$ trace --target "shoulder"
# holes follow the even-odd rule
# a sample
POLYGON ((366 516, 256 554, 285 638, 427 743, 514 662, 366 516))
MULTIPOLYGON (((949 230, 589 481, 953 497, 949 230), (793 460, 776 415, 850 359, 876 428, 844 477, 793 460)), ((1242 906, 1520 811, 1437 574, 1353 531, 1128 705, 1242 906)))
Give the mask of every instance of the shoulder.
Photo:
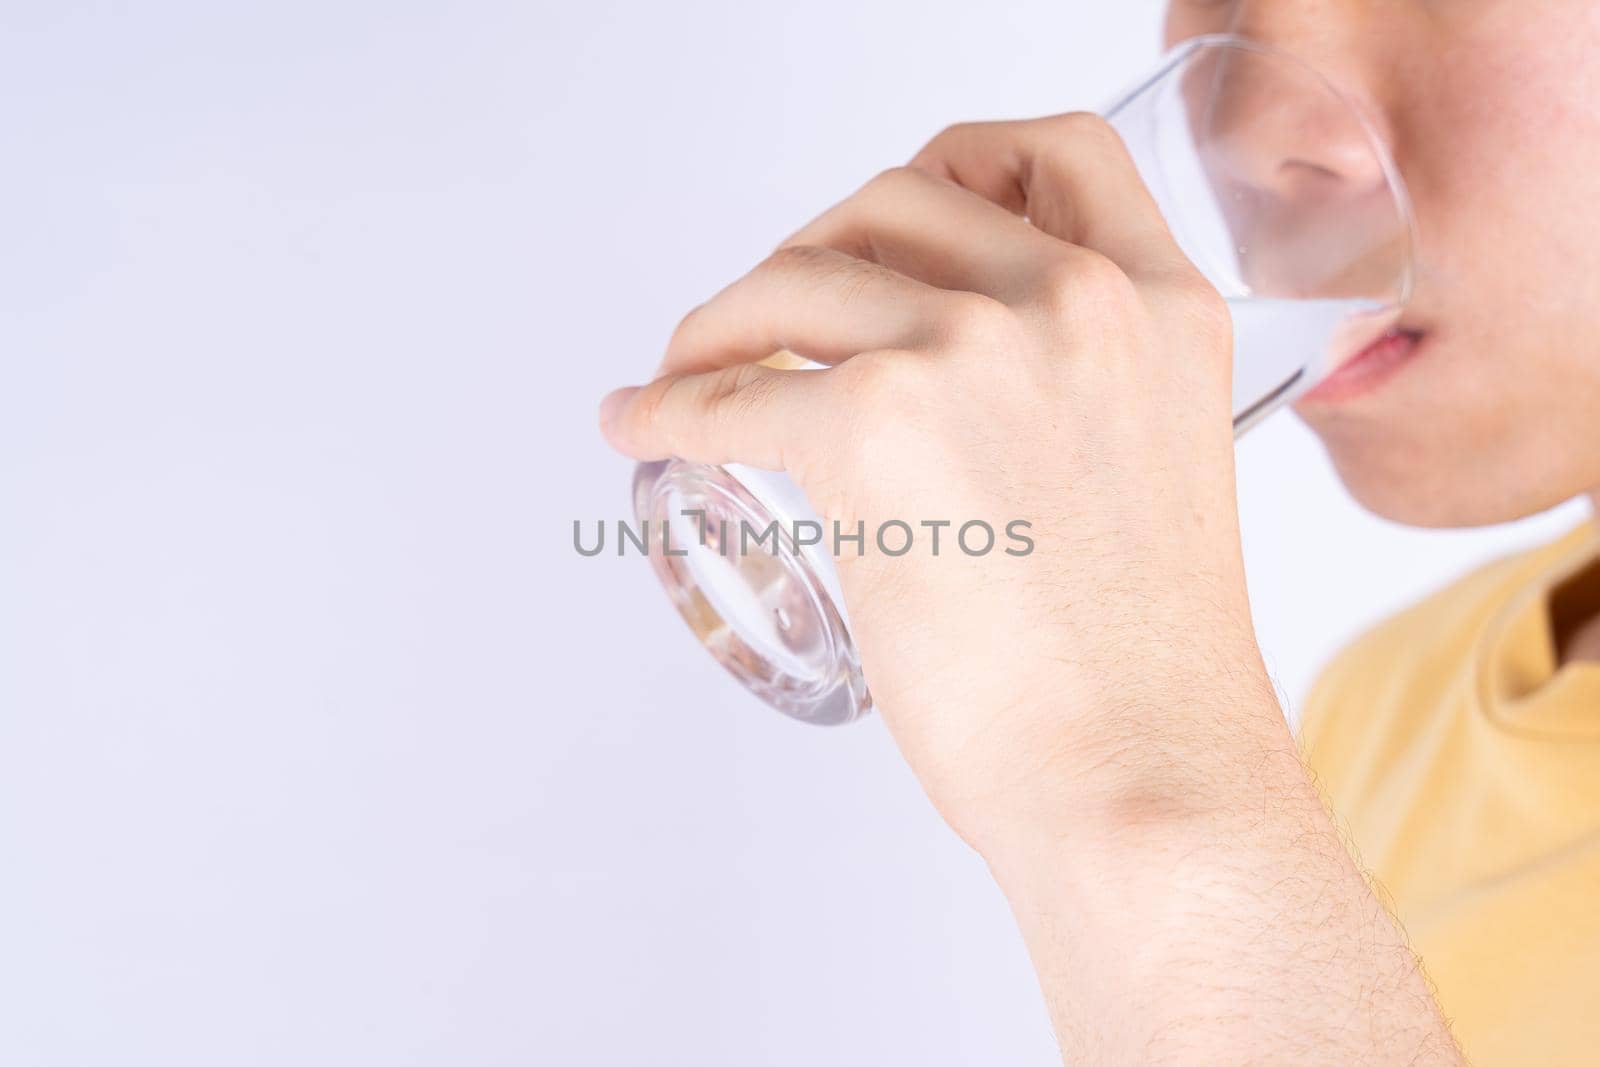
POLYGON ((1491 619, 1515 595, 1530 584, 1583 533, 1576 531, 1557 542, 1498 559, 1482 566, 1368 630, 1343 649, 1322 672, 1301 706, 1300 745, 1307 762, 1336 804, 1364 784, 1411 739, 1445 715, 1460 714, 1467 706, 1473 668, 1481 654, 1482 637, 1491 619))

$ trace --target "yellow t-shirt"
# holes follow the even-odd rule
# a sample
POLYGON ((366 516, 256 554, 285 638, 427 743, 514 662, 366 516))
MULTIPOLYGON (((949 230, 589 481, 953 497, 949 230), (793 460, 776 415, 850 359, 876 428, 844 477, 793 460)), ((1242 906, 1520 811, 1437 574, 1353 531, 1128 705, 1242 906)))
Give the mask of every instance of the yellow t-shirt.
POLYGON ((1600 1065, 1600 663, 1575 663, 1556 668, 1551 611, 1576 610, 1575 598, 1595 597, 1600 576, 1600 531, 1588 522, 1554 544, 1489 565, 1376 628, 1343 652, 1318 681, 1303 710, 1302 747, 1325 795, 1417 950, 1466 1054, 1475 1067, 1600 1065))

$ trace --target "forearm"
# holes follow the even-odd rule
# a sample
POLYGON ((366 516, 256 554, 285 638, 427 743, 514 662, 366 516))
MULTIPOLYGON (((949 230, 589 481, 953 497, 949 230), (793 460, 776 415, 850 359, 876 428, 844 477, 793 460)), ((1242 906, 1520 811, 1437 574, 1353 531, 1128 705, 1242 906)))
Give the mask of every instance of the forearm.
POLYGON ((1340 841, 1268 696, 1269 707, 1229 716, 1242 733, 1193 752, 1198 778, 1120 763, 1114 803, 1085 802, 1058 820, 989 842, 984 854, 1011 902, 1040 978, 1066 1062, 1105 1064, 1275 1063, 1454 1064, 1462 1063, 1414 956, 1340 841), (1184 797, 1203 778, 1210 779, 1205 793, 1184 797))

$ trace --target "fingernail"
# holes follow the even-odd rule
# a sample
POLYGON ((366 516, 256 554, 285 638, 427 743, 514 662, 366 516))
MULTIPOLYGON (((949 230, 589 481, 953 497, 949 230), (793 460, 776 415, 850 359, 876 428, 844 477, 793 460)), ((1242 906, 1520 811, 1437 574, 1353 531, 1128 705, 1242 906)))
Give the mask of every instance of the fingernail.
POLYGON ((616 420, 631 399, 640 390, 636 385, 617 389, 605 396, 600 405, 599 420, 602 428, 609 428, 616 420))

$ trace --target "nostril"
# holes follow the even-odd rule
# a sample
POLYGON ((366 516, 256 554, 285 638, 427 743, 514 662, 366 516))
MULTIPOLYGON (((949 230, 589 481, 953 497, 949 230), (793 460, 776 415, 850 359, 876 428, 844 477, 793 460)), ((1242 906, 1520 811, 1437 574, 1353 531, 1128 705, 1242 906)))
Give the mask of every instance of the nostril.
POLYGON ((1264 195, 1290 201, 1325 200, 1355 194, 1364 183, 1352 180, 1348 174, 1327 164, 1300 159, 1283 160, 1271 173, 1269 180, 1260 192, 1264 195))
POLYGON ((1330 166, 1306 160, 1292 159, 1283 161, 1279 168, 1280 173, 1290 180, 1294 180, 1307 178, 1322 181, 1342 181, 1343 177, 1340 172, 1330 166))

